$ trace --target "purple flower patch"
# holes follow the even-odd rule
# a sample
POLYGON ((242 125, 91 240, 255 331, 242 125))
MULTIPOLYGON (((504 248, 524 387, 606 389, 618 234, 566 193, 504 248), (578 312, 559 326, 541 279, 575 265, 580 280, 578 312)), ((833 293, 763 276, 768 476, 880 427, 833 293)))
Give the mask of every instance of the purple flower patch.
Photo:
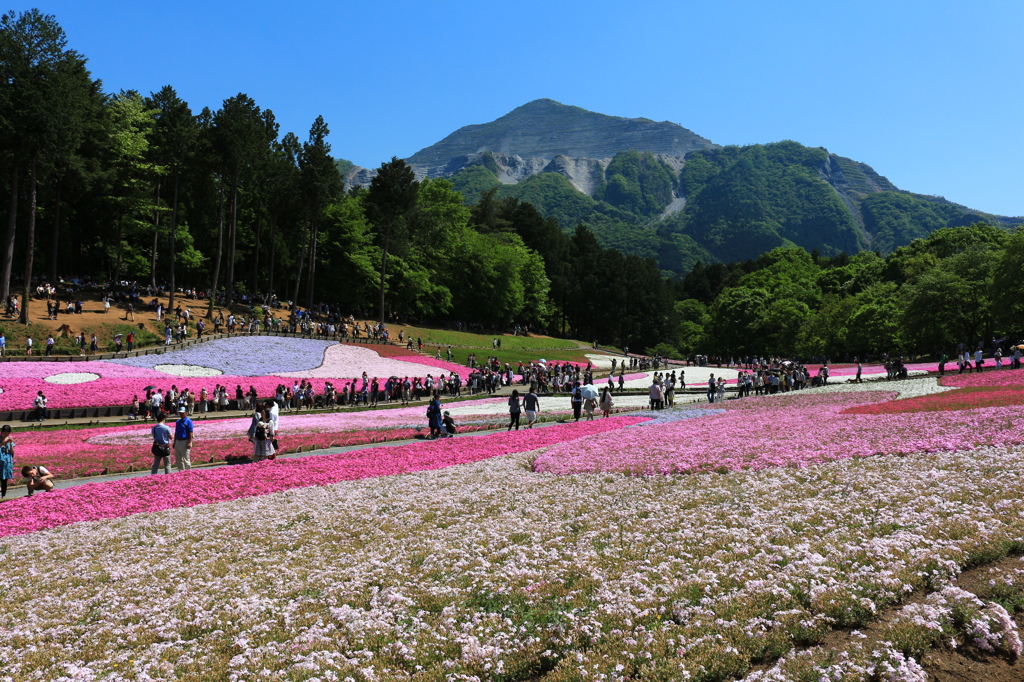
POLYGON ((109 362, 126 366, 151 369, 159 365, 177 364, 207 367, 219 370, 227 375, 242 376, 262 376, 287 372, 300 372, 317 368, 323 363, 325 350, 335 342, 323 340, 260 336, 242 336, 230 338, 224 338, 161 354, 155 354, 123 359, 116 359, 109 362))

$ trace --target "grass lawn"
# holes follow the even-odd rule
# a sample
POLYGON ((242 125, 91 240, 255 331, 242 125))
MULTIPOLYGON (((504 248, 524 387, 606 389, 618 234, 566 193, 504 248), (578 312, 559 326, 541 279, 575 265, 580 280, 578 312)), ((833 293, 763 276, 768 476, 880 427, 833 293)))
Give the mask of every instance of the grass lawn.
POLYGON ((500 336, 469 333, 410 326, 396 326, 389 326, 393 337, 396 341, 399 330, 404 330, 407 336, 411 335, 413 339, 421 338, 425 346, 431 344, 452 345, 454 349, 459 346, 491 351, 493 339, 500 338, 503 351, 518 350, 571 349, 579 348, 581 344, 577 341, 544 337, 533 337, 504 335, 500 336))

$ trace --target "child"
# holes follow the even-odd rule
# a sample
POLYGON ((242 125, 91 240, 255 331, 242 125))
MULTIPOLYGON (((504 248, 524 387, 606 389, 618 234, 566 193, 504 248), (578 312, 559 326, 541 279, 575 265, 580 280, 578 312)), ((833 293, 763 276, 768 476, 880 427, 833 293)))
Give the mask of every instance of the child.
POLYGON ((44 466, 24 466, 21 471, 23 477, 27 479, 27 484, 28 496, 32 496, 37 491, 42 491, 49 492, 54 491, 53 476, 44 466))

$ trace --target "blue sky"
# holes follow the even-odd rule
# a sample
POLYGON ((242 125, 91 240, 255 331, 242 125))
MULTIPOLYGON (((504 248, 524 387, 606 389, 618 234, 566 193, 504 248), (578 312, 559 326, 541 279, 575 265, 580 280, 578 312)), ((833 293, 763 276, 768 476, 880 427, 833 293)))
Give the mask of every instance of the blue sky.
POLYGON ((904 190, 941 196, 977 209, 1005 215, 1024 216, 1024 2, 996 0, 980 3, 904 0, 839 3, 780 1, 488 2, 311 2, 180 0, 175 2, 52 0, 33 5, 56 18, 107 90, 136 89, 147 94, 169 83, 197 111, 243 91, 274 112, 283 129, 305 139, 313 119, 321 113, 329 123, 334 154, 371 168, 394 156, 407 157, 464 125, 490 121, 531 100, 546 97, 602 113, 676 122, 720 144, 749 144, 791 139, 868 163, 904 190))

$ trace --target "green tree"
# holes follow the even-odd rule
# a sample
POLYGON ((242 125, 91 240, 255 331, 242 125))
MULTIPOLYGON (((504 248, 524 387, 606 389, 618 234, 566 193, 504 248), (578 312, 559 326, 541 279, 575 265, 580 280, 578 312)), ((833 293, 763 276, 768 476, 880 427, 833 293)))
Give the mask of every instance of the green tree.
POLYGON ((170 174, 173 186, 169 255, 169 298, 168 309, 173 310, 175 306, 176 286, 176 265, 179 206, 179 196, 182 174, 187 168, 194 153, 199 131, 196 121, 188 104, 179 98, 173 87, 166 85, 158 92, 152 94, 147 104, 156 111, 153 145, 156 152, 157 165, 167 169, 170 174))
POLYGON ((366 197, 366 209, 371 220, 377 229, 381 247, 379 302, 380 323, 385 321, 385 291, 388 255, 393 235, 404 239, 406 217, 413 209, 417 201, 418 187, 414 171, 402 160, 392 156, 392 161, 382 164, 372 181, 366 197))
POLYGON ((343 193, 344 185, 333 159, 330 155, 331 145, 325 141, 330 132, 323 116, 318 116, 311 127, 308 140, 304 145, 299 162, 309 227, 309 270, 307 284, 307 308, 313 307, 318 238, 318 227, 320 214, 331 201, 337 199, 343 193))
POLYGON ((932 350, 950 348, 962 341, 969 346, 989 336, 992 330, 991 306, 992 274, 997 262, 997 252, 990 248, 974 248, 943 259, 941 263, 921 276, 916 283, 907 286, 904 294, 906 301, 902 323, 904 337, 917 347, 932 350))

